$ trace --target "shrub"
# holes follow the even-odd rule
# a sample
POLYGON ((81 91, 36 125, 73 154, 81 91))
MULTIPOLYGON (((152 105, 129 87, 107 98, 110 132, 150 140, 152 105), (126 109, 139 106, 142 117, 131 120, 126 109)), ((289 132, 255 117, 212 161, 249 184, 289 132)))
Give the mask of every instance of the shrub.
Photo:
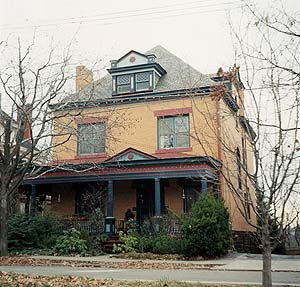
POLYGON ((203 193, 192 208, 192 214, 190 217, 183 219, 182 234, 182 246, 184 255, 188 257, 202 256, 207 257, 214 257, 225 253, 230 248, 230 236, 231 238, 229 223, 229 215, 227 210, 224 205, 223 201, 215 199, 214 197, 203 193))
POLYGON ((61 235, 62 226, 56 218, 52 216, 36 216, 32 218, 31 219, 31 223, 29 227, 29 230, 31 235, 34 239, 34 243, 37 248, 49 248, 53 247, 55 243, 57 238, 61 235))
POLYGON ((116 253, 124 253, 135 252, 137 249, 138 244, 138 240, 136 236, 132 235, 127 235, 120 231, 119 234, 119 238, 122 243, 123 244, 114 244, 113 248, 113 252, 116 253))
POLYGON ((81 238, 81 234, 80 231, 79 231, 74 228, 70 229, 72 230, 66 231, 65 230, 64 234, 57 238, 56 243, 54 247, 55 252, 56 252, 61 255, 74 254, 74 253, 84 255, 87 251, 87 240, 81 238))
POLYGON ((94 238, 93 239, 90 244, 90 251, 91 251, 95 254, 99 254, 103 253, 104 242, 108 240, 109 238, 110 237, 106 234, 102 234, 94 238))
POLYGON ((10 251, 14 250, 21 251, 30 248, 34 248, 45 249, 53 247, 57 238, 61 233, 62 228, 59 222, 55 217, 49 216, 42 216, 28 217, 20 215, 14 215, 9 218, 8 227, 8 245, 10 251))
POLYGON ((178 238, 172 237, 169 235, 165 233, 163 233, 156 235, 153 239, 153 253, 162 254, 176 254, 181 253, 181 246, 180 241, 178 238))
POLYGON ((153 253, 154 238, 151 237, 151 236, 143 235, 145 236, 141 236, 137 237, 138 243, 137 251, 142 253, 147 252, 151 252, 153 253))

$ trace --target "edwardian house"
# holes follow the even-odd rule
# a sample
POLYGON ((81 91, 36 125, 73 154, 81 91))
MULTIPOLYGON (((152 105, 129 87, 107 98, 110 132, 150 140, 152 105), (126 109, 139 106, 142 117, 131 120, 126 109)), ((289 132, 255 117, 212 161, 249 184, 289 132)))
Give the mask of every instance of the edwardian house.
MULTIPOLYGON (((250 183, 246 181, 241 165, 246 166, 250 173, 253 168, 250 142, 253 134, 244 116, 243 93, 243 85, 240 80, 238 68, 233 69, 231 73, 224 73, 221 68, 216 75, 203 75, 161 46, 157 46, 145 53, 132 50, 117 60, 113 60, 106 76, 94 82, 92 73, 82 66, 77 67, 76 94, 67 96, 64 101, 53 106, 53 112, 57 114, 58 120, 54 123, 53 160, 40 177, 26 180, 26 184, 32 186, 32 200, 39 198, 47 198, 47 211, 63 216, 88 213, 91 205, 95 203, 86 204, 90 198, 86 195, 96 195, 96 203, 103 207, 106 218, 106 231, 110 232, 124 220, 126 212, 130 209, 139 223, 152 216, 160 216, 168 209, 179 214, 189 211, 200 193, 206 192, 223 198, 230 213, 233 231, 246 231, 251 229, 239 211, 236 200, 222 174, 228 174, 232 185, 237 187, 241 193, 252 190, 250 183)), ((255 220, 255 215, 249 210, 249 218, 255 220)), ((256 199, 252 193, 252 200, 256 199)))

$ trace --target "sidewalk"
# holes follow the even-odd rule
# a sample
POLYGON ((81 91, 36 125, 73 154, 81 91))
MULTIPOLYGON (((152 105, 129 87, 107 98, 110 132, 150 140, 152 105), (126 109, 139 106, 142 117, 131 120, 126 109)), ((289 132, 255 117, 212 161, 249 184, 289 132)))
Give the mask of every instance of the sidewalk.
MULTIPOLYGON (((258 271, 262 270, 262 255, 252 254, 236 253, 232 253, 227 255, 222 258, 211 260, 188 261, 180 260, 135 260, 138 261, 143 261, 151 263, 176 263, 204 265, 217 265, 211 269, 218 270, 239 270, 258 271)), ((300 256, 276 255, 272 255, 272 271, 289 271, 300 272, 300 256)), ((31 258, 36 258, 40 259, 72 261, 93 262, 122 262, 135 261, 130 259, 125 259, 115 258, 110 255, 101 255, 103 256, 89 257, 85 257, 49 256, 31 256, 31 258)))

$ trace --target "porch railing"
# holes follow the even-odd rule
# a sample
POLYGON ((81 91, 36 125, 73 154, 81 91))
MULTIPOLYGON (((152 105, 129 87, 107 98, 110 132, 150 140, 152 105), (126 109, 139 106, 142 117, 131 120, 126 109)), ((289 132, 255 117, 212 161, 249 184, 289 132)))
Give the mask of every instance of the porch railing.
POLYGON ((62 231, 65 230, 70 230, 71 228, 75 228, 80 231, 86 232, 90 235, 98 235, 104 233, 104 223, 94 224, 96 223, 89 218, 87 217, 77 217, 79 218, 73 217, 75 218, 65 218, 60 220, 60 221, 62 225, 62 231))

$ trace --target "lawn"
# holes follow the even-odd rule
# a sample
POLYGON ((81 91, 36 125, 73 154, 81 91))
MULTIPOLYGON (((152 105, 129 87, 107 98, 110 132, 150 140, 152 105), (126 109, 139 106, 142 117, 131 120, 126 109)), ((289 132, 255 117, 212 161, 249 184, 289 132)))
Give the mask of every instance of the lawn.
MULTIPOLYGON (((98 286, 109 287, 138 287, 142 286, 153 287, 203 287, 207 286, 212 287, 222 287, 222 285, 208 285, 196 283, 186 283, 170 281, 153 281, 149 282, 141 281, 128 281, 106 280, 92 279, 80 277, 70 276, 41 276, 23 275, 14 273, 0 272, 0 287, 94 287, 98 286)), ((226 285, 226 287, 234 286, 235 287, 244 287, 245 285, 226 285)), ((250 287, 255 285, 247 285, 247 286, 250 287)))

